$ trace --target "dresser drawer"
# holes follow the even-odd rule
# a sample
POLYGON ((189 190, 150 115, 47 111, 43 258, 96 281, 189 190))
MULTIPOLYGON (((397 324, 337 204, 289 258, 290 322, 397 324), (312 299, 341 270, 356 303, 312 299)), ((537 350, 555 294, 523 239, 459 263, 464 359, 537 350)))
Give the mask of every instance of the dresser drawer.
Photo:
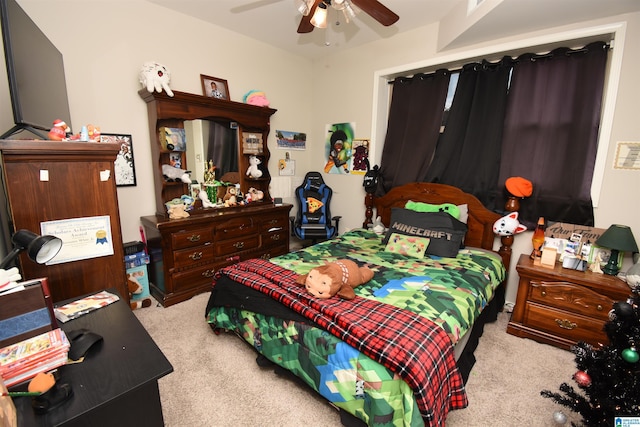
POLYGON ((288 240, 289 230, 280 228, 275 231, 269 232, 263 232, 262 237, 262 246, 266 247, 276 245, 284 245, 288 240))
POLYGON ((212 262, 214 258, 214 253, 213 244, 208 244, 190 248, 178 250, 173 252, 174 264, 174 268, 179 269, 189 268, 193 266, 207 262, 212 262))
POLYGON ((531 303, 527 305, 524 322, 526 326, 577 342, 585 341, 595 345, 599 342, 604 344, 608 342, 608 338, 603 330, 604 322, 579 315, 548 307, 537 305, 539 304, 531 303))
POLYGON ((211 228, 202 228, 198 229, 176 232, 171 234, 172 246, 174 250, 201 245, 212 241, 212 233, 211 228))
POLYGON ((269 216, 265 216, 261 222, 261 227, 262 231, 269 231, 284 230, 288 229, 289 221, 288 217, 281 215, 273 215, 269 216))
POLYGON ((244 236, 250 234, 257 234, 259 231, 256 223, 250 216, 245 216, 245 217, 229 219, 215 225, 214 230, 215 239, 220 240, 229 239, 240 236, 244 236))
POLYGON ((532 280, 530 283, 530 292, 528 300, 540 303, 542 305, 558 308, 604 321, 608 321, 608 313, 612 308, 614 301, 607 297, 575 284, 567 282, 552 282, 536 281, 532 280))
POLYGON ((173 292, 178 292, 197 288, 207 284, 212 284, 213 276, 217 270, 218 266, 214 264, 207 264, 183 272, 173 273, 172 277, 173 279, 173 292))
POLYGON ((260 240, 259 235, 255 234, 241 236, 233 239, 217 241, 215 247, 215 257, 222 257, 244 251, 258 249, 260 240))

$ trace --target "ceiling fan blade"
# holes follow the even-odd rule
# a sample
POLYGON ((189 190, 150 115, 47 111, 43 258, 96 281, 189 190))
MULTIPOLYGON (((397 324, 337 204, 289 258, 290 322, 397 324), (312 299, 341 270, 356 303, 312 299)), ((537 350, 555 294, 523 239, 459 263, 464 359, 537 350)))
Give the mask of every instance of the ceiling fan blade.
POLYGON ((305 16, 302 16, 297 32, 301 34, 308 33, 312 32, 315 27, 310 22, 320 1, 323 0, 316 0, 312 6, 309 13, 305 16))
POLYGON ((354 5, 355 5, 363 11, 371 16, 380 23, 385 26, 389 26, 393 24, 399 20, 399 16, 395 13, 389 9, 377 0, 351 0, 354 5))
POLYGON ((237 13, 241 13, 249 11, 258 8, 279 2, 283 0, 255 0, 257 1, 250 2, 246 4, 234 7, 230 9, 230 12, 235 14, 237 13))

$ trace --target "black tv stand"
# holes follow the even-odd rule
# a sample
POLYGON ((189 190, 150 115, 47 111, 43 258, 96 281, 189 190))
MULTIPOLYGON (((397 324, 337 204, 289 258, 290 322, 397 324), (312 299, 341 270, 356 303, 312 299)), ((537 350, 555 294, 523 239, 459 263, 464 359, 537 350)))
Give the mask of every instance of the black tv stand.
POLYGON ((41 130, 29 125, 23 124, 16 124, 14 127, 0 136, 0 139, 7 139, 14 134, 24 130, 28 131, 40 138, 45 140, 49 138, 45 134, 41 133, 41 130))

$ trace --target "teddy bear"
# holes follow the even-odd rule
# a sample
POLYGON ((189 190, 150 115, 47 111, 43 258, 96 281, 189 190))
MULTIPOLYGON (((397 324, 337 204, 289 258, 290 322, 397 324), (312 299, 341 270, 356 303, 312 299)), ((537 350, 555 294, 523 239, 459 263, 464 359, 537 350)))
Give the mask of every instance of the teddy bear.
POLYGON ((258 166, 263 162, 256 156, 252 154, 249 158, 249 166, 247 170, 246 175, 251 177, 252 178, 256 179, 262 177, 263 173, 258 166))
POLYGON ((127 274, 127 283, 130 301, 130 307, 132 311, 139 308, 152 306, 151 305, 152 302, 150 297, 146 297, 138 300, 134 300, 135 296, 143 293, 144 289, 137 279, 131 274, 127 274))
POLYGON ((146 88, 148 92, 154 92, 152 91, 161 92, 163 88, 169 97, 175 96, 169 86, 171 74, 167 67, 154 61, 149 61, 144 63, 140 71, 139 76, 140 83, 146 88))
POLYGON ((311 269, 306 275, 299 275, 296 279, 296 283, 305 287, 308 292, 315 297, 321 299, 327 299, 337 295, 344 299, 350 300, 355 298, 354 287, 366 283, 373 278, 374 274, 370 268, 366 267, 360 267, 353 261, 345 259, 340 259, 311 269))

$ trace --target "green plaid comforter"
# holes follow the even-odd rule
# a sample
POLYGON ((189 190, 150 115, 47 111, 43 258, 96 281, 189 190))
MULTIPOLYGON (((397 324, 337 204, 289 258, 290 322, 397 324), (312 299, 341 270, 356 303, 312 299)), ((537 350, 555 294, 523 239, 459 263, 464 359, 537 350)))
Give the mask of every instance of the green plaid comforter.
MULTIPOLYGON (((338 238, 295 252, 271 259, 273 263, 302 274, 325 262, 343 258, 348 258, 373 269, 376 275, 368 284, 354 288, 357 295, 389 304, 415 312, 440 325, 447 333, 454 343, 470 329, 479 314, 493 296, 494 290, 507 274, 498 255, 481 249, 469 248, 461 250, 456 258, 428 257, 424 259, 416 259, 384 251, 380 236, 365 230, 353 230, 338 238)), ((424 424, 411 389, 403 380, 384 367, 323 330, 313 327, 306 323, 280 319, 230 307, 215 307, 208 313, 208 321, 218 328, 235 331, 267 358, 295 374, 332 403, 373 426, 420 426, 424 424)))

